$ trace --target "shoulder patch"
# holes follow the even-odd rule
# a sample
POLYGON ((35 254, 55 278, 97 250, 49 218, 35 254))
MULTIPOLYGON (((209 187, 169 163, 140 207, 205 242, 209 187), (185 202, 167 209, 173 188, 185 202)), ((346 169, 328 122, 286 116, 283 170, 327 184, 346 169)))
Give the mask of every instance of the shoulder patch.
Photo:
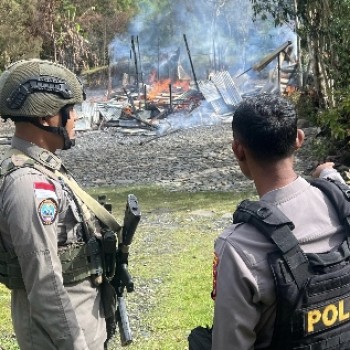
POLYGON ((55 221, 57 214, 57 203, 52 199, 46 199, 42 201, 41 201, 38 208, 39 217, 44 225, 50 225, 55 221))

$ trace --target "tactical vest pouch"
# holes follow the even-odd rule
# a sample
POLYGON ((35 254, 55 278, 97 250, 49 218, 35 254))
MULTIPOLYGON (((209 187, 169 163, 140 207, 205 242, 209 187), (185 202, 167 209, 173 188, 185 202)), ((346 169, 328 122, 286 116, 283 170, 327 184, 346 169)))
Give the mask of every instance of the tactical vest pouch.
POLYGON ((189 350, 211 350, 212 346, 212 328, 199 326, 193 329, 192 329, 188 337, 189 346, 189 350))
POLYGON ((16 256, 11 252, 0 252, 0 282, 6 286, 10 289, 24 289, 24 286, 21 274, 21 271, 17 256, 16 256))
MULTIPOLYGON (((61 261, 63 274, 63 281, 64 285, 67 285, 81 281, 94 274, 96 270, 91 266, 90 257, 90 250, 86 244, 76 244, 65 247, 64 250, 59 251, 59 257, 61 261)), ((0 282, 10 289, 24 289, 24 285, 21 273, 21 271, 17 256, 12 252, 0 252, 0 282)))
POLYGON ((76 244, 69 246, 64 250, 59 252, 59 256, 62 264, 63 280, 64 285, 67 285, 81 281, 93 274, 94 272, 91 266, 91 263, 89 257, 91 253, 89 247, 85 244, 76 244))

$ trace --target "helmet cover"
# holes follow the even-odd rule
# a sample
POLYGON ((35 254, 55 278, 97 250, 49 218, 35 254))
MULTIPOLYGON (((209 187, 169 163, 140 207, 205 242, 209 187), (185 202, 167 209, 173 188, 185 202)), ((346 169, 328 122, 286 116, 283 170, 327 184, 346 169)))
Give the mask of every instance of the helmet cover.
POLYGON ((55 115, 66 105, 80 103, 85 99, 85 95, 83 86, 76 75, 64 66, 53 62, 37 59, 23 60, 13 63, 4 71, 0 77, 0 116, 5 117, 39 117, 55 115))

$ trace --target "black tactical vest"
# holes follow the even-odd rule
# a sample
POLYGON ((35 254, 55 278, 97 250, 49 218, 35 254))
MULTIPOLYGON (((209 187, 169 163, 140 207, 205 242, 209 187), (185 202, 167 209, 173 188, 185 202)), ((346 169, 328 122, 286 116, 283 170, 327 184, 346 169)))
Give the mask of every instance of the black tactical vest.
POLYGON ((277 302, 276 318, 273 337, 269 350, 331 350, 350 350, 350 187, 338 182, 321 179, 311 181, 312 185, 317 187, 325 193, 337 210, 340 221, 343 225, 347 237, 340 246, 326 253, 314 254, 307 254, 303 252, 293 233, 294 225, 282 212, 273 205, 265 202, 243 201, 238 207, 234 215, 234 223, 245 222, 253 225, 267 237, 275 243, 278 249, 267 257, 274 277, 277 302))

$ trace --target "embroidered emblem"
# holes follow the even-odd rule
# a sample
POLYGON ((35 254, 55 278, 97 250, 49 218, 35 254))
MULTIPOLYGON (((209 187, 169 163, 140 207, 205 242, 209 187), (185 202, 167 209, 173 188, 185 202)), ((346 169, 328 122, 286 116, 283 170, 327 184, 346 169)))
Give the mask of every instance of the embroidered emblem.
POLYGON ((54 222, 57 215, 57 205, 55 201, 51 199, 46 199, 41 202, 38 209, 38 212, 41 220, 44 225, 49 225, 53 223, 54 222))
POLYGON ((219 259, 216 253, 214 251, 213 268, 213 287, 211 295, 212 299, 215 300, 216 296, 216 290, 217 272, 217 268, 219 261, 219 259))
POLYGON ((55 187, 53 184, 44 182, 34 182, 34 193, 36 198, 41 199, 48 199, 50 198, 57 202, 57 196, 55 191, 55 187))

